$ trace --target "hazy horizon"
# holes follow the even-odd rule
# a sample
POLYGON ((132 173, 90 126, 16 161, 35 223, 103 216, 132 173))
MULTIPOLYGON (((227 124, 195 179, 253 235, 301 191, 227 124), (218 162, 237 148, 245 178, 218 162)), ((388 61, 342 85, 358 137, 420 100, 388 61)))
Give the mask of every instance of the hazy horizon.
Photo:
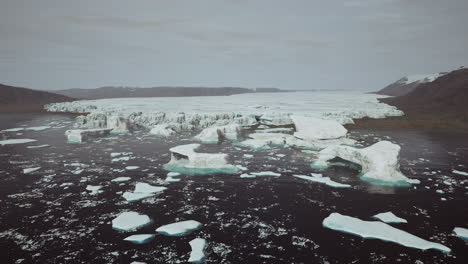
POLYGON ((431 73, 453 70, 468 63, 468 35, 463 25, 468 24, 468 0, 454 0, 449 2, 416 0, 412 1, 395 0, 299 1, 217 1, 213 0, 193 1, 178 1, 144 0, 130 1, 114 0, 67 2, 55 0, 34 1, 30 0, 0 0, 0 32, 2 39, 0 46, 0 83, 42 90, 51 90, 113 86, 151 87, 162 86, 243 87, 273 87, 283 89, 342 89, 377 90, 406 75, 431 73))

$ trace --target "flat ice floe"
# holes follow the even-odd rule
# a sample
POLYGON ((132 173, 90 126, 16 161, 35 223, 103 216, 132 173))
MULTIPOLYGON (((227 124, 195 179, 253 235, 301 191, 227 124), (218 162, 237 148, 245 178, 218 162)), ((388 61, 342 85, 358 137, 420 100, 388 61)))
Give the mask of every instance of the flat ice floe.
POLYGON ((399 158, 400 146, 397 145, 388 141, 381 141, 369 147, 360 149, 347 146, 331 146, 326 148, 319 152, 319 157, 311 166, 315 168, 324 168, 328 166, 328 161, 338 157, 351 162, 358 164, 362 167, 361 173, 363 179, 371 180, 372 183, 383 184, 402 184, 419 183, 419 181, 410 179, 401 173, 399 169, 399 158))
POLYGON ((468 229, 459 227, 455 227, 453 231, 454 234, 460 238, 466 240, 468 240, 468 229))
POLYGON ((263 177, 267 176, 274 177, 278 177, 282 175, 280 173, 276 173, 271 171, 263 171, 261 172, 253 172, 249 174, 257 176, 263 176, 263 177))
POLYGON ((239 169, 235 166, 227 163, 227 154, 219 153, 211 154, 213 153, 196 153, 194 150, 201 146, 198 144, 188 144, 186 145, 181 145, 170 149, 171 154, 171 158, 170 162, 164 165, 164 169, 171 171, 192 174, 203 174, 216 172, 225 173, 236 173, 239 169))
POLYGON ((364 221, 357 218, 339 214, 340 213, 331 213, 328 217, 323 220, 323 226, 330 229, 352 234, 365 238, 372 238, 395 243, 408 247, 425 250, 430 249, 436 249, 445 252, 450 252, 451 249, 441 244, 425 240, 402 230, 393 227, 385 223, 377 221, 364 221))
POLYGON ((27 146, 27 148, 31 149, 35 149, 49 147, 51 146, 47 144, 43 144, 43 145, 27 146))
POLYGON ((383 213, 380 213, 373 216, 373 218, 375 218, 383 222, 388 223, 407 223, 407 220, 402 218, 398 217, 391 212, 387 212, 383 213))
POLYGON ((468 173, 466 172, 461 171, 457 170, 452 170, 453 173, 456 174, 464 176, 468 176, 468 173))
POLYGON ((104 187, 103 186, 95 185, 97 186, 93 185, 87 185, 86 190, 91 192, 89 193, 92 195, 96 195, 102 193, 102 190, 100 190, 104 187))
POLYGON ((146 183, 137 183, 133 192, 126 192, 122 195, 124 199, 125 199, 129 202, 133 202, 148 198, 154 196, 154 195, 167 189, 166 187, 154 186, 151 185, 146 183))
POLYGON ((191 246, 191 251, 190 256, 188 262, 193 263, 203 263, 205 260, 205 256, 206 240, 201 238, 195 238, 189 242, 190 248, 191 246))
POLYGON ((155 237, 155 235, 153 234, 138 234, 136 235, 132 235, 125 238, 124 240, 130 242, 134 244, 143 244, 151 242, 155 237))
POLYGON ((138 229, 148 225, 152 223, 152 221, 147 215, 143 215, 136 212, 126 212, 122 213, 114 219, 112 221, 112 227, 113 229, 126 232, 138 230, 138 229))
POLYGON ((86 141, 92 138, 96 138, 100 137, 107 136, 109 135, 112 129, 75 129, 71 130, 67 130, 65 133, 68 143, 81 143, 86 141))
POLYGON ((240 125, 236 124, 230 124, 232 125, 221 126, 209 127, 202 130, 195 138, 203 143, 213 144, 217 143, 221 140, 223 139, 234 140, 238 140, 240 135, 241 128, 240 125))
POLYGON ((157 232, 164 235, 171 236, 184 236, 189 234, 199 229, 203 226, 200 222, 193 220, 188 220, 165 225, 164 225, 156 229, 156 233, 157 232))
POLYGON ((291 117, 294 123, 296 130, 294 134, 295 137, 305 140, 320 140, 335 139, 345 137, 348 131, 338 122, 333 120, 326 120, 318 118, 305 116, 296 115, 292 115, 291 117))
POLYGON ((304 180, 316 182, 325 184, 332 187, 339 188, 347 188, 351 187, 351 185, 339 183, 332 180, 328 177, 322 177, 322 175, 320 174, 313 174, 313 176, 301 175, 293 175, 293 176, 304 180))
POLYGON ((169 124, 160 124, 162 125, 157 125, 152 128, 151 129, 149 133, 152 135, 162 136, 167 137, 173 135, 177 133, 175 128, 169 124))
POLYGON ((169 172, 166 177, 165 181, 170 183, 173 182, 178 182, 182 179, 178 178, 176 178, 182 174, 175 172, 169 172))
POLYGON ((42 167, 32 167, 34 168, 29 168, 23 169, 23 173, 26 174, 28 174, 36 171, 40 169, 42 167))
POLYGON ((35 127, 29 127, 25 128, 25 130, 36 131, 41 131, 51 128, 50 126, 39 126, 35 127))
POLYGON ((38 140, 30 139, 9 139, 5 140, 0 140, 0 145, 5 145, 18 144, 22 144, 29 143, 37 141, 38 140))
POLYGON ((112 178, 111 182, 123 182, 127 181, 131 179, 130 177, 118 177, 113 179, 112 178))

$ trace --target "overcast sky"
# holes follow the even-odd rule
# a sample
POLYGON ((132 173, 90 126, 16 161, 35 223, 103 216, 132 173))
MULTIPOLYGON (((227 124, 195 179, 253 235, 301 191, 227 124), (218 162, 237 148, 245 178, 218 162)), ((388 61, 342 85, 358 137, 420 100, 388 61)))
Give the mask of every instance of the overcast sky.
POLYGON ((108 85, 149 87, 154 86, 213 86, 274 87, 286 89, 351 89, 376 90, 405 75, 446 71, 468 64, 468 0, 302 0, 269 0, 259 1, 237 0, 127 0, 81 0, 77 1, 55 0, 0 0, 0 83, 39 89, 93 88, 108 85))

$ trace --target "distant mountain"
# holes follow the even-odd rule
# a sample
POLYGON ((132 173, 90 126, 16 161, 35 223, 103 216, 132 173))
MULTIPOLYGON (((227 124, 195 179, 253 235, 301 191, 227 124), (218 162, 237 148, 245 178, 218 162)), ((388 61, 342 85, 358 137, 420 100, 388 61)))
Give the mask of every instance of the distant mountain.
POLYGON ((418 75, 413 75, 404 77, 397 81, 387 86, 376 93, 379 94, 393 96, 399 96, 407 94, 411 92, 421 85, 425 83, 432 82, 441 76, 445 75, 447 73, 434 73, 436 74, 418 75))
MULTIPOLYGON (((100 87, 102 88, 88 89, 70 89, 54 91, 52 92, 67 96, 80 99, 93 99, 116 98, 143 97, 173 97, 196 96, 223 96, 236 94, 251 93, 255 92, 255 90, 251 89, 235 87, 221 87, 217 88, 199 87, 159 87, 145 88, 123 87, 100 87)), ((274 88, 257 88, 257 92, 276 92, 281 90, 274 88)))
POLYGON ((27 88, 17 87, 0 84, 0 112, 32 111, 42 110, 43 105, 55 102, 59 102, 72 101, 72 98, 54 93, 48 92, 29 89, 27 88))
POLYGON ((430 82, 421 83, 410 92, 405 95, 380 99, 383 102, 395 106, 403 111, 409 116, 416 116, 456 118, 460 120, 468 122, 468 68, 462 68, 441 76, 430 82))

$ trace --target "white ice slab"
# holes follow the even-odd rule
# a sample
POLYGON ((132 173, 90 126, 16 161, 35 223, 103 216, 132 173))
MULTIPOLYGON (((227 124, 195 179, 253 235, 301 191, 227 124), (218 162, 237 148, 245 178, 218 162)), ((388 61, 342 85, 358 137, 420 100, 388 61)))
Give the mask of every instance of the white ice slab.
POLYGON ((271 171, 264 171, 260 172, 253 172, 249 173, 252 175, 259 176, 265 176, 278 177, 282 175, 280 173, 276 173, 271 171))
POLYGON ((72 130, 67 130, 65 133, 68 143, 81 143, 90 139, 95 138, 101 137, 109 135, 112 130, 113 129, 74 129, 72 130))
POLYGON ((364 221, 357 218, 339 214, 340 213, 331 213, 328 217, 323 220, 323 226, 330 229, 356 235, 365 238, 372 238, 395 243, 408 247, 425 250, 430 249, 436 249, 445 252, 450 252, 451 249, 441 244, 425 240, 402 230, 393 227, 385 223, 377 221, 364 221))
POLYGON ((29 168, 23 169, 23 173, 26 174, 28 174, 36 171, 40 169, 42 167, 32 167, 34 168, 29 168))
POLYGON ((386 212, 384 213, 380 213, 373 216, 373 218, 375 218, 386 223, 407 223, 407 220, 402 218, 398 217, 391 212, 386 212))
POLYGON ((156 229, 156 233, 157 232, 164 235, 171 236, 184 236, 189 234, 199 229, 203 226, 200 222, 193 220, 188 220, 165 225, 164 225, 156 229))
POLYGON ((51 128, 50 126, 39 126, 35 127, 28 127, 24 129, 26 130, 37 131, 41 131, 51 128))
POLYGON ((135 235, 132 235, 125 238, 123 239, 126 241, 130 242, 134 244, 143 244, 151 242, 155 237, 155 235, 153 234, 139 234, 135 235))
POLYGON ((163 191, 167 189, 167 187, 155 186, 153 186, 147 183, 144 183, 138 182, 135 186, 134 192, 139 193, 158 193, 163 191))
POLYGON ((457 170, 452 170, 453 173, 456 174, 464 176, 468 176, 468 173, 466 172, 461 171, 457 170))
POLYGON ((153 135, 162 136, 167 137, 176 134, 176 129, 175 131, 174 127, 169 124, 159 124, 161 125, 157 125, 152 128, 151 129, 149 133, 153 135))
POLYGON ((191 251, 190 256, 188 262, 193 263, 202 263, 205 261, 206 255, 205 257, 206 240, 201 238, 196 238, 192 240, 189 243, 191 247, 191 251))
POLYGON ((332 187, 339 188, 347 188, 351 187, 351 185, 339 183, 332 180, 328 177, 318 177, 303 175, 293 175, 293 176, 304 180, 316 182, 325 184, 332 187))
POLYGON ((114 219, 112 221, 112 228, 116 230, 127 232, 130 231, 134 231, 139 229, 152 223, 151 219, 146 215, 143 215, 136 212, 130 211, 132 212, 126 212, 122 213, 114 219))
POLYGON ((466 240, 468 240, 468 229, 459 227, 455 227, 453 231, 454 234, 460 238, 466 240))
POLYGON ((87 185, 86 190, 91 192, 90 193, 91 195, 95 195, 103 192, 102 191, 101 189, 103 188, 103 186, 95 185, 97 186, 93 185, 87 185))
POLYGON ((128 192, 124 192, 122 195, 123 198, 128 202, 134 202, 142 200, 148 198, 152 197, 156 194, 150 193, 140 193, 128 192))
POLYGON ((293 121, 296 128, 296 132, 294 134, 295 137, 305 140, 318 140, 335 139, 345 137, 348 131, 338 122, 333 120, 327 120, 313 117, 296 115, 292 115, 291 118, 293 121))
POLYGON ((44 145, 29 146, 26 147, 29 149, 35 149, 49 147, 51 146, 47 144, 42 144, 44 145))
POLYGON ((18 144, 22 144, 29 143, 37 141, 38 140, 30 139, 9 139, 5 140, 0 140, 0 145, 7 145, 18 144))
POLYGON ((199 140, 204 143, 217 143, 222 139, 224 138, 230 140, 238 140, 240 135, 241 128, 240 125, 236 124, 232 124, 230 125, 222 126, 218 126, 206 128, 199 133, 195 138, 195 139, 199 140))
POLYGON ((125 169, 128 170, 135 170, 141 167, 137 166, 126 166, 125 169))
POLYGON ((17 132, 22 131, 25 129, 23 128, 13 128, 9 129, 1 130, 3 132, 17 132))
POLYGON ((118 177, 113 179, 112 178, 111 182, 123 182, 127 181, 131 179, 130 177, 118 177))

